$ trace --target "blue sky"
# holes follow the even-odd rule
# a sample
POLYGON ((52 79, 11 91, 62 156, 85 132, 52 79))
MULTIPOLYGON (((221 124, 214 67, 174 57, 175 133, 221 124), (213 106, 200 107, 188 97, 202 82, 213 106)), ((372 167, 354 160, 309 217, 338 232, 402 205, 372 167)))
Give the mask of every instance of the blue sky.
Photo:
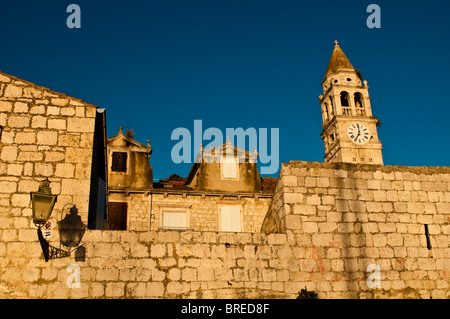
POLYGON ((450 166, 449 129, 450 108, 447 101, 450 69, 449 54, 450 4, 447 0, 413 1, 331 1, 236 0, 92 1, 45 1, 3 0, 0 9, 0 28, 1 32, 0 67, 1 71, 86 101, 106 109, 108 136, 116 135, 120 126, 134 128, 136 140, 145 144, 149 138, 153 149, 151 160, 155 178, 164 178, 174 173, 184 176, 188 175, 191 164, 174 164, 171 159, 171 150, 177 142, 170 139, 172 131, 181 126, 193 131, 194 120, 202 120, 204 130, 209 127, 225 128, 280 128, 280 163, 292 160, 323 161, 324 147, 321 138, 321 117, 318 97, 322 92, 321 84, 336 39, 355 68, 359 69, 369 84, 373 112, 383 124, 378 131, 383 147, 385 165, 450 166), (381 29, 368 29, 366 7, 373 2, 381 7, 381 29), (73 2, 81 7, 81 29, 68 29, 66 8, 73 2))

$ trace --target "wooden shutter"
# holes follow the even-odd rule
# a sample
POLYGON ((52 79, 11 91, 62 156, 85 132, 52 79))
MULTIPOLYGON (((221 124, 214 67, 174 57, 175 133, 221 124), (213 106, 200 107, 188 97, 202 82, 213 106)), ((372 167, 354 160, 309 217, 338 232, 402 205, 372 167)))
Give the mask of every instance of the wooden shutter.
POLYGON ((113 152, 112 157, 112 163, 111 170, 115 172, 126 172, 127 170, 127 160, 128 154, 124 152, 113 152))
POLYGON ((237 170, 236 159, 234 158, 224 158, 222 164, 222 176, 225 178, 237 178, 237 170))
POLYGON ((238 206, 221 206, 221 231, 226 232, 240 232, 241 230, 241 216, 240 207, 238 206))
POLYGON ((164 212, 163 215, 163 228, 172 229, 186 229, 187 227, 187 223, 186 212, 164 212))
POLYGON ((109 202, 108 209, 109 207, 108 214, 108 226, 109 230, 126 230, 127 228, 127 206, 128 206, 126 202, 109 202))

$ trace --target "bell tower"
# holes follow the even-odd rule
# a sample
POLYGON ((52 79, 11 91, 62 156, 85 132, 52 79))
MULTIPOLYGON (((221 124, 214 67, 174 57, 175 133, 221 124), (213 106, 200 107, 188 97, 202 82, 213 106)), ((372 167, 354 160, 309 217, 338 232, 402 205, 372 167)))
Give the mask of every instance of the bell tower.
POLYGON ((325 147, 325 154, 324 158, 326 162, 338 162, 383 165, 382 148, 377 132, 378 119, 372 116, 372 112, 368 90, 367 81, 363 81, 361 73, 354 68, 340 47, 336 40, 335 46, 322 83, 324 94, 319 96, 322 113, 323 123, 323 130, 321 134, 325 147))

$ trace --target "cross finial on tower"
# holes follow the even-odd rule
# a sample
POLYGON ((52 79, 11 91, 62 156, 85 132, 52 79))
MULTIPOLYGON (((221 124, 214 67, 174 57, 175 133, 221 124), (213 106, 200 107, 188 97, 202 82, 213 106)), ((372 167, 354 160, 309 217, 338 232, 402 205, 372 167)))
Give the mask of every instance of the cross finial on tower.
POLYGON ((334 42, 336 47, 337 45, 338 47, 339 42, 336 40, 334 42))

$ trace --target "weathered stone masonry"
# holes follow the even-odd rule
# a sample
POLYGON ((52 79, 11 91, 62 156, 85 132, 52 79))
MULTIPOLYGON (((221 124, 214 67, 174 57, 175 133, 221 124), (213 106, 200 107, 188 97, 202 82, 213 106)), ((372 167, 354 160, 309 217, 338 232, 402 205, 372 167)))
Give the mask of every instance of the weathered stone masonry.
POLYGON ((0 74, 0 124, 3 128, 0 146, 0 224, 9 231, 17 232, 17 226, 11 222, 31 226, 30 192, 37 191, 40 182, 47 176, 50 180, 53 193, 59 195, 55 210, 60 211, 67 202, 77 206, 78 212, 87 223, 91 175, 93 140, 97 107, 84 102, 16 78, 0 74))
MULTIPOLYGON (((278 184, 260 233, 232 233, 185 231, 123 231, 87 230, 81 242, 85 249, 85 258, 73 257, 44 261, 31 218, 30 192, 36 191, 41 180, 46 177, 50 178, 52 191, 58 198, 52 217, 59 219, 67 203, 76 206, 83 222, 87 224, 91 200, 91 169, 97 107, 70 97, 0 73, 0 124, 3 128, 0 147, 0 298, 295 298, 299 290, 306 287, 317 292, 321 298, 449 298, 450 251, 449 246, 450 198, 450 168, 414 167, 295 162, 282 165, 278 184), (377 264, 381 270, 381 288, 367 288, 367 265, 377 264), (69 277, 68 266, 74 264, 80 267, 81 288, 69 288, 66 281, 69 277), (428 246, 425 225, 428 229, 428 246)), ((56 228, 50 244, 58 246, 59 240, 56 228)))
POLYGON ((278 232, 270 234, 160 231, 143 232, 89 230, 83 238, 87 254, 84 262, 70 258, 43 262, 39 245, 33 235, 26 239, 14 237, 1 243, 0 257, 10 265, 2 273, 2 294, 6 297, 63 298, 294 298, 300 289, 306 287, 319 293, 319 298, 448 298, 450 293, 448 275, 450 267, 448 241, 450 168, 385 167, 296 162, 282 165, 281 178, 277 189, 278 199, 272 204, 280 210, 271 209, 263 228, 278 232), (69 289, 65 283, 68 277, 67 266, 74 263, 81 267, 81 289, 69 289), (367 288, 367 267, 372 263, 381 267, 381 289, 367 288), (423 226, 426 222, 429 226, 432 249, 428 251, 423 226), (281 228, 268 227, 272 218, 280 220, 281 228), (270 217, 276 212, 281 217, 270 217))
POLYGON ((428 167, 379 166, 301 162, 291 162, 282 166, 279 181, 272 205, 264 222, 263 231, 287 233, 288 243, 313 251, 312 256, 320 263, 317 268, 312 267, 309 276, 303 272, 303 279, 316 283, 315 288, 327 297, 343 297, 446 298, 450 297, 449 282, 450 259, 449 238, 450 210, 450 167, 428 167), (367 289, 367 266, 376 263, 381 269, 381 289, 367 289), (424 225, 428 225, 431 248, 427 244, 424 225))

